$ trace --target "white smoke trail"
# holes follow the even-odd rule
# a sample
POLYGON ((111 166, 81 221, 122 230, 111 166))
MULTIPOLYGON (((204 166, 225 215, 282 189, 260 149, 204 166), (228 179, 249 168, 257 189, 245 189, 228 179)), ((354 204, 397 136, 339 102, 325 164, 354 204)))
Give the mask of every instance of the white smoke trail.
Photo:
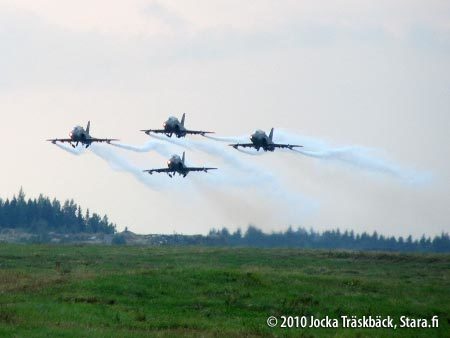
POLYGON ((293 192, 283 186, 282 181, 269 170, 265 167, 260 166, 248 161, 242 161, 239 157, 235 149, 211 142, 185 139, 172 139, 165 137, 162 138, 157 136, 158 139, 162 139, 185 149, 194 149, 208 154, 221 159, 223 163, 218 170, 211 174, 202 176, 202 181, 208 184, 212 187, 223 187, 227 188, 231 186, 245 188, 255 187, 258 193, 266 195, 271 201, 276 194, 277 200, 291 201, 293 203, 286 203, 296 211, 295 205, 301 204, 305 206, 315 204, 301 194, 293 192))
POLYGON ((155 141, 150 141, 141 146, 138 146, 132 145, 116 142, 112 142, 111 145, 120 148, 140 153, 143 153, 151 151, 155 151, 159 153, 161 155, 166 157, 170 157, 172 155, 168 148, 166 144, 161 142, 155 141))
POLYGON ((183 140, 179 139, 172 139, 171 137, 156 135, 158 134, 151 134, 150 132, 149 136, 159 140, 165 141, 190 150, 191 149, 183 140))
POLYGON ((249 155, 255 156, 259 156, 264 154, 264 151, 256 151, 258 150, 252 151, 246 150, 238 148, 236 148, 236 150, 242 153, 249 155))
POLYGON ((222 159, 225 164, 231 165, 235 169, 247 172, 251 171, 260 172, 256 166, 254 166, 247 162, 242 161, 226 147, 216 144, 212 142, 192 140, 186 139, 172 139, 167 137, 163 137, 156 135, 151 135, 152 137, 169 142, 178 146, 184 149, 190 150, 195 149, 216 157, 218 157, 222 159))
MULTIPOLYGON (((212 142, 186 139, 174 139, 157 137, 185 149, 194 149, 208 154, 212 156, 220 158, 223 162, 219 169, 207 175, 202 175, 201 180, 198 176, 190 179, 207 194, 223 194, 233 188, 241 188, 246 187, 244 195, 242 189, 236 198, 240 199, 242 203, 248 203, 249 195, 247 192, 251 191, 261 198, 271 206, 270 211, 277 215, 282 215, 287 217, 291 220, 298 220, 317 208, 317 203, 305 197, 300 193, 292 191, 284 186, 277 176, 265 167, 254 164, 250 161, 242 161, 235 149, 212 142), (273 212, 277 210, 280 212, 273 212)), ((243 140, 238 137, 232 138, 238 142, 243 140)), ((262 212, 260 204, 255 208, 262 212)), ((255 203, 257 203, 257 197, 255 203)))
POLYGON ((134 176, 137 180, 154 190, 159 190, 163 187, 162 181, 155 178, 150 178, 148 174, 143 172, 143 169, 137 167, 121 156, 119 155, 110 148, 100 145, 93 144, 90 148, 93 154, 99 157, 108 163, 113 170, 127 172, 134 176))
MULTIPOLYGON (((296 144, 303 145, 303 148, 294 148, 293 152, 322 160, 349 165, 367 171, 389 175, 409 183, 424 183, 430 179, 430 175, 406 169, 386 159, 380 150, 357 146, 333 147, 324 141, 303 136, 282 130, 276 130, 274 134, 274 141, 279 143, 296 144)), ((210 139, 221 141, 242 142, 243 137, 218 137, 204 136, 210 139)), ((263 155, 265 152, 254 152, 241 149, 236 150, 249 155, 263 155)), ((288 150, 284 149, 285 152, 292 152, 292 150, 288 150)))
POLYGON ((276 178, 270 171, 263 167, 256 165, 249 161, 242 161, 232 147, 227 147, 211 142, 192 140, 177 140, 178 145, 181 147, 191 148, 221 159, 224 165, 225 165, 234 171, 228 173, 229 178, 228 182, 234 182, 240 185, 252 185, 257 184, 264 185, 265 183, 274 181, 276 178), (236 174, 236 171, 240 171, 244 176, 236 174))
MULTIPOLYGON (((172 140, 174 144, 187 149, 196 149, 222 159, 226 165, 208 174, 200 173, 190 173, 186 179, 174 180, 168 178, 163 174, 150 176, 125 158, 108 146, 94 144, 89 148, 92 153, 108 163, 111 168, 115 170, 130 173, 133 177, 153 191, 157 191, 176 201, 189 193, 189 203, 201 202, 204 206, 207 203, 214 205, 215 209, 225 214, 232 208, 237 207, 241 210, 241 217, 249 217, 281 222, 297 222, 310 212, 312 203, 300 194, 285 189, 275 176, 271 172, 260 167, 240 160, 233 150, 211 143, 183 140, 172 140), (170 194, 174 191, 183 192, 183 194, 170 194), (231 203, 226 206, 222 204, 227 201, 231 203)), ((156 142, 150 142, 141 146, 137 146, 119 143, 110 144, 116 147, 135 152, 159 151, 169 153, 167 147, 156 142)), ((85 147, 74 148, 58 145, 62 149, 75 155, 79 155, 85 152, 85 147)))
POLYGON ((277 179, 267 180, 260 180, 249 186, 244 177, 228 176, 219 173, 209 176, 197 176, 191 178, 198 191, 204 195, 206 202, 225 217, 234 222, 237 218, 241 222, 243 218, 247 222, 267 222, 271 224, 298 224, 304 220, 317 210, 318 203, 305 197, 301 194, 287 189, 277 179), (241 183, 231 185, 229 183, 241 183))
MULTIPOLYGON (((144 172, 139 168, 130 163, 125 159, 105 147, 101 145, 92 144, 89 149, 97 156, 106 161, 114 170, 127 172, 133 175, 137 179, 149 187, 153 189, 160 189, 160 184, 155 180, 153 181, 146 177, 144 172)), ((83 146, 79 146, 75 148, 61 144, 56 143, 57 146, 65 151, 77 156, 84 154, 87 149, 83 146)))
MULTIPOLYGON (((274 141, 279 143, 296 144, 303 145, 303 148, 295 148, 292 150, 281 150, 287 152, 292 152, 326 161, 343 164, 355 167, 359 169, 376 173, 386 174, 404 181, 412 183, 426 182, 431 176, 406 169, 399 165, 388 160, 380 150, 358 146, 334 147, 322 140, 300 135, 285 130, 277 129, 274 134, 274 141)), ((217 141, 240 141, 243 137, 225 137, 221 138, 208 136, 204 136, 217 141)), ((250 155, 263 155, 264 151, 259 153, 237 148, 241 152, 250 155)))
POLYGON ((56 146, 65 151, 71 154, 78 156, 84 153, 85 149, 85 147, 81 145, 77 146, 79 147, 73 148, 72 146, 68 146, 64 144, 60 143, 55 143, 56 146))
MULTIPOLYGON (((209 175, 207 175, 211 184, 220 185, 246 185, 251 184, 251 179, 245 179, 241 176, 235 174, 225 173, 227 171, 222 168, 219 168, 219 172, 215 171, 209 175)), ((220 147, 214 144, 210 144, 209 147, 198 143, 192 143, 188 140, 174 139, 175 140, 165 137, 151 135, 155 138, 172 143, 184 149, 200 148, 204 151, 217 156, 220 147)), ((164 144, 157 143, 157 141, 152 141, 140 146, 135 146, 123 144, 111 143, 120 148, 137 152, 144 152, 154 150, 164 151, 164 155, 168 157, 172 155, 164 144)), ((247 173, 255 170, 255 167, 245 166, 234 157, 227 157, 223 153, 221 157, 225 157, 224 161, 228 164, 232 164, 231 169, 236 169, 235 166, 241 169, 247 173)), ((187 161, 189 161, 189 155, 187 155, 187 161)), ((212 164, 207 166, 216 167, 212 164)), ((194 172, 191 176, 196 176, 194 172)), ((256 172, 251 176, 254 177, 256 172)), ((195 164, 192 166, 200 166, 195 164)))
POLYGON ((241 143, 249 140, 249 136, 248 135, 238 136, 223 137, 213 136, 206 134, 205 133, 204 137, 209 139, 222 142, 241 143))
POLYGON ((304 145, 300 148, 293 149, 295 153, 323 160, 355 167, 361 170, 375 173, 384 174, 394 177, 408 183, 424 183, 430 179, 430 175, 425 173, 420 173, 411 169, 407 169, 387 159, 382 150, 358 146, 354 146, 334 147, 322 140, 302 136, 282 130, 277 130, 275 133, 276 142, 304 145))
POLYGON ((348 146, 349 147, 334 148, 318 150, 294 149, 294 151, 306 156, 327 160, 337 161, 360 168, 360 169, 372 171, 389 174, 401 178, 405 173, 405 171, 397 165, 386 160, 380 157, 379 151, 362 147, 348 146))
POLYGON ((221 158, 225 163, 230 164, 234 167, 246 171, 255 168, 247 163, 242 161, 237 157, 234 154, 230 153, 230 149, 221 145, 218 145, 212 142, 205 141, 201 141, 185 139, 178 139, 174 140, 170 139, 165 140, 182 148, 190 150, 195 149, 203 152, 213 156, 221 158))
MULTIPOLYGON (((196 185, 199 189, 208 195, 213 193, 218 194, 223 194, 230 189, 237 188, 244 188, 252 190, 259 196, 263 196, 266 201, 273 206, 273 210, 281 210, 281 214, 286 215, 303 215, 308 214, 311 210, 316 208, 316 203, 306 198, 301 194, 290 190, 283 186, 282 182, 267 168, 256 165, 249 161, 242 161, 239 157, 235 149, 204 140, 191 140, 186 138, 174 139, 157 135, 151 135, 152 137, 172 143, 184 149, 194 149, 208 154, 221 159, 223 163, 218 170, 201 176, 201 178, 194 175, 190 178, 196 185)), ((221 141, 228 142, 244 142, 243 137, 231 137, 227 138, 221 138, 221 141)), ((239 189, 240 193, 237 198, 244 203, 248 196, 242 194, 242 189, 239 189)), ((257 155, 251 153, 247 154, 257 155)))
MULTIPOLYGON (((163 174, 150 176, 134 165, 107 145, 91 145, 92 153, 104 160, 115 170, 123 171, 131 174, 139 181, 151 189, 161 192, 177 190, 177 193, 172 195, 173 199, 183 198, 187 205, 196 205, 191 197, 197 193, 201 193, 203 202, 213 203, 218 209, 226 213, 232 212, 233 206, 250 206, 248 212, 244 207, 241 211, 241 219, 258 216, 270 218, 271 222, 288 223, 299 223, 312 212, 317 210, 317 203, 283 185, 278 176, 274 175, 267 167, 260 166, 248 160, 242 160, 242 155, 234 149, 212 141, 229 142, 249 142, 240 137, 221 138, 208 136, 207 140, 173 139, 156 135, 149 135, 158 140, 168 142, 185 149, 197 150, 221 159, 224 164, 218 165, 219 169, 206 174, 202 173, 190 173, 186 179, 172 180, 163 174)), ((333 147, 321 140, 304 137, 283 131, 275 130, 275 142, 302 144, 304 148, 288 151, 294 154, 300 154, 332 163, 341 163, 369 171, 386 174, 403 179, 410 179, 410 172, 386 160, 372 149, 352 146, 348 147, 333 147)), ((171 154, 167 145, 157 141, 152 141, 140 146, 117 143, 111 144, 116 147, 135 152, 142 153, 150 151, 155 151, 168 158, 171 154)), ((82 147, 75 149, 57 144, 57 146, 74 155, 79 155, 86 150, 82 147)), ((239 150, 249 155, 265 154, 264 152, 254 153, 248 152, 239 150)), ((215 163, 204 163, 208 166, 216 167, 215 163)), ((204 166, 197 162, 194 166, 204 166)))

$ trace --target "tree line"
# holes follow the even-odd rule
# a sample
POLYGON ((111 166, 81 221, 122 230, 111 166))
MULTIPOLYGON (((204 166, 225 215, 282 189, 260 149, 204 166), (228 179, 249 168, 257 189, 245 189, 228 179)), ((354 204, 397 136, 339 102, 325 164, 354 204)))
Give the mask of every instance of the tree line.
POLYGON ((448 233, 443 233, 433 238, 424 235, 419 239, 414 239, 411 235, 405 238, 403 237, 385 236, 381 235, 376 232, 369 234, 365 232, 356 235, 353 231, 329 230, 320 233, 313 230, 307 230, 301 227, 295 230, 291 227, 284 232, 280 232, 268 234, 254 226, 249 226, 244 234, 240 229, 232 233, 227 228, 211 230, 207 236, 199 240, 205 244, 223 246, 235 246, 266 247, 264 248, 277 247, 308 248, 315 249, 337 249, 360 250, 387 251, 412 252, 450 252, 450 237, 448 233))
MULTIPOLYGON (((256 227, 251 225, 244 233, 239 229, 231 233, 227 228, 213 229, 206 235, 154 235, 153 240, 164 245, 194 245, 264 247, 264 248, 277 247, 307 248, 314 249, 337 249, 387 251, 412 252, 450 252, 450 238, 447 232, 432 238, 424 235, 419 239, 415 239, 411 236, 404 237, 384 236, 375 232, 371 234, 366 233, 356 234, 352 231, 330 230, 319 232, 302 228, 294 229, 290 227, 284 232, 265 233, 256 227)), ((46 197, 41 194, 37 199, 26 199, 25 193, 20 189, 19 194, 11 199, 0 200, 0 229, 17 229, 31 233, 40 234, 51 232, 62 233, 93 233, 116 234, 116 224, 110 223, 106 215, 102 217, 96 213, 91 213, 88 208, 85 212, 72 200, 67 200, 63 203, 57 200, 46 197)))
POLYGON ((88 208, 85 212, 72 200, 67 200, 63 203, 55 199, 51 200, 41 194, 37 199, 26 199, 24 191, 20 189, 19 194, 11 199, 4 200, 0 198, 0 228, 17 229, 34 233, 40 233, 53 231, 60 233, 103 233, 112 234, 116 232, 116 225, 109 222, 107 215, 102 217, 96 213, 91 213, 88 208))

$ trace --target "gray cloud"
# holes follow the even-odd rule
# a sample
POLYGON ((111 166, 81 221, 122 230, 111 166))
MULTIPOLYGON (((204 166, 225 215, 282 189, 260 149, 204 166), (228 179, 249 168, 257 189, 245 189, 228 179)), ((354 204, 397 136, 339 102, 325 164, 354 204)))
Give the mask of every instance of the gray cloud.
POLYGON ((305 48, 322 48, 344 43, 380 46, 387 43, 398 43, 420 48, 436 48, 446 51, 450 51, 450 38, 426 26, 416 25, 407 35, 405 41, 399 41, 386 34, 381 25, 368 24, 363 27, 340 27, 330 23, 322 24, 311 22, 290 22, 277 26, 276 30, 262 30, 247 32, 225 26, 189 34, 187 32, 188 23, 158 2, 152 2, 141 11, 146 15, 158 18, 174 30, 174 34, 167 36, 118 36, 94 31, 88 32, 78 32, 62 28, 45 21, 31 12, 4 7, 0 12, 0 36, 2 48, 0 88, 6 89, 35 86, 58 87, 62 86, 93 88, 108 86, 115 82, 115 87, 130 88, 142 86, 152 77, 173 64, 199 62, 215 59, 225 59, 262 54, 279 50, 289 54, 292 49, 305 48))

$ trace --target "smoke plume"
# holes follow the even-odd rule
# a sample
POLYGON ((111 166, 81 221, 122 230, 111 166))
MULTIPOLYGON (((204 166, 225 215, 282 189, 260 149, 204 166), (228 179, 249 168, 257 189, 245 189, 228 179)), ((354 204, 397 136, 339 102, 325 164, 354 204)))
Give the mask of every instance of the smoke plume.
POLYGON ((293 148, 294 153, 314 158, 331 163, 337 163, 345 165, 349 168, 356 168, 363 171, 386 175, 393 177, 407 183, 425 183, 431 175, 406 168, 388 159, 382 150, 359 146, 342 146, 338 147, 332 146, 323 140, 303 136, 283 130, 276 130, 273 138, 278 142, 303 145, 303 148, 293 148))
POLYGON ((156 141, 148 141, 148 142, 141 146, 130 145, 128 144, 117 142, 112 142, 111 145, 120 148, 127 150, 134 151, 132 152, 145 153, 151 151, 155 151, 161 155, 165 157, 170 157, 171 153, 169 149, 165 143, 156 141))
POLYGON ((80 146, 73 148, 72 146, 64 145, 66 144, 56 142, 55 145, 61 149, 69 153, 77 156, 83 154, 85 150, 85 148, 80 146))

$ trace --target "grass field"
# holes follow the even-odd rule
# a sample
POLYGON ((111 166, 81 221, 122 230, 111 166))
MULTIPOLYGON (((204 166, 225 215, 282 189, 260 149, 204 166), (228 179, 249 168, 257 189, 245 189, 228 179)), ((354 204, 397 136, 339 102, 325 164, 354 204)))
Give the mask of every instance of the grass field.
POLYGON ((186 247, 71 246, 18 245, 0 244, 0 336, 35 337, 83 337, 206 336, 220 336, 235 337, 249 336, 360 337, 373 336, 450 337, 450 255, 419 255, 314 251, 282 249, 238 249, 186 247), (338 318, 342 315, 391 315, 397 323, 401 315, 429 319, 434 315, 439 316, 439 328, 415 329, 329 329, 269 328, 265 322, 270 315, 314 316, 338 318))

